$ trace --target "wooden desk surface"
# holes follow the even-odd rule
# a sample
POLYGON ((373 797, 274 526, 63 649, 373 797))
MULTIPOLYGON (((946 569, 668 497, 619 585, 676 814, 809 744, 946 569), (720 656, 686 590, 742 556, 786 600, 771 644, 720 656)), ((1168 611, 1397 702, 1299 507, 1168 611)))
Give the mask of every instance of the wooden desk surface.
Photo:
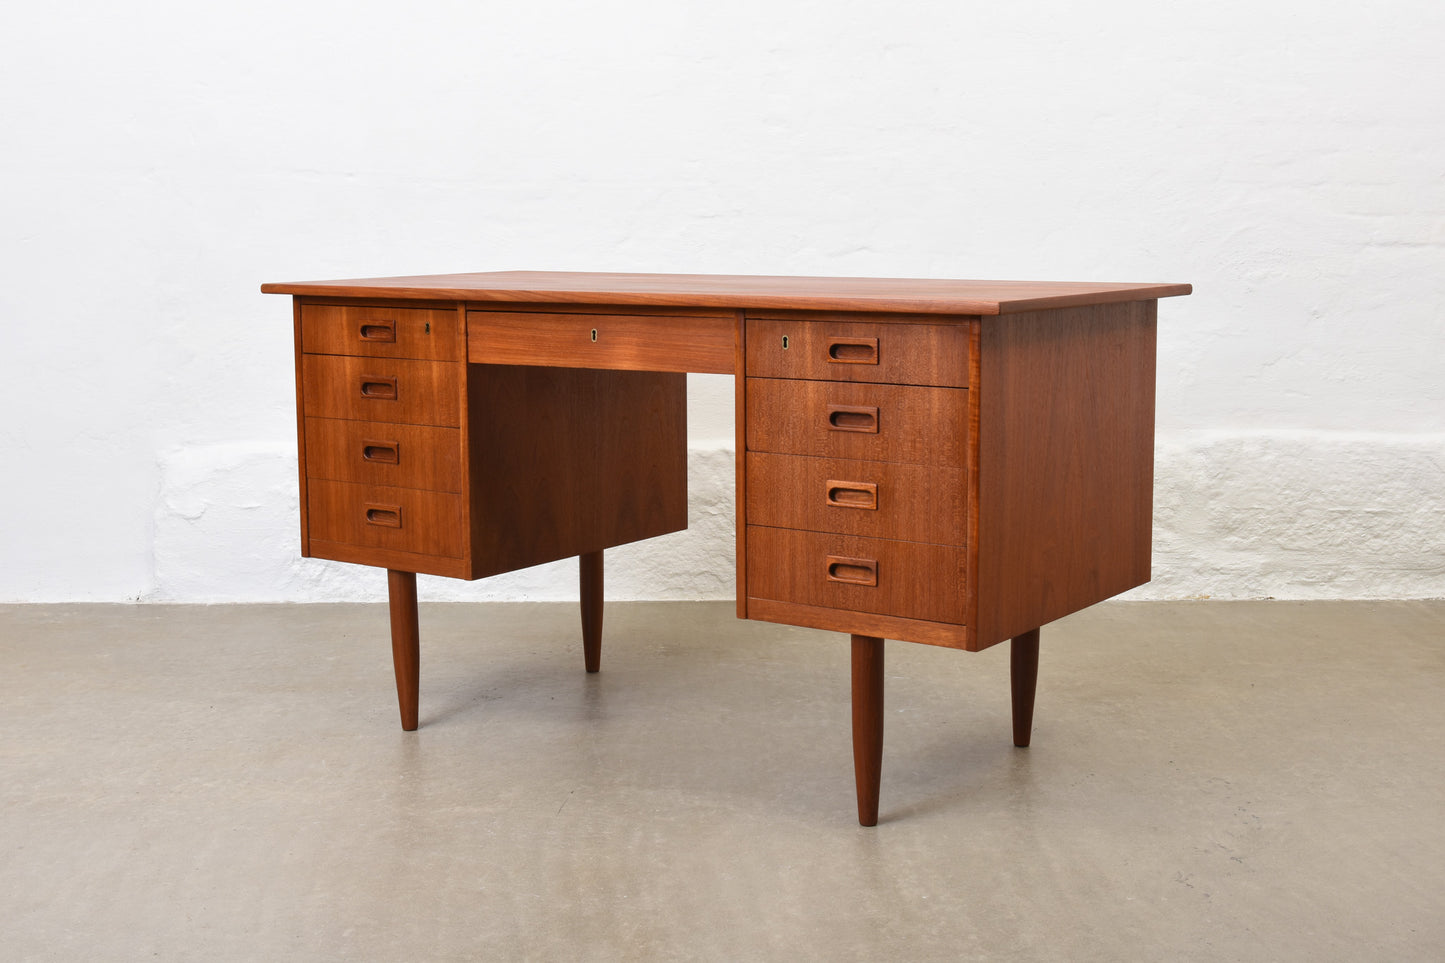
POLYGON ((990 316, 1024 311, 1145 300, 1191 294, 1191 284, 955 280, 506 271, 420 276, 263 284, 261 292, 315 297, 380 298, 486 302, 639 305, 844 311, 871 311, 990 316))

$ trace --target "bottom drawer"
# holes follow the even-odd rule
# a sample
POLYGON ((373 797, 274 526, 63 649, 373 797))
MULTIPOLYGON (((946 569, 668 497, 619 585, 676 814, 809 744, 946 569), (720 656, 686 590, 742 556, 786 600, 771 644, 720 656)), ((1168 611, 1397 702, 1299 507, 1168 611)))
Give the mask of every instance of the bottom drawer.
POLYGON ((463 556, 466 539, 463 529, 462 496, 455 494, 338 482, 312 478, 307 481, 309 532, 311 539, 428 555, 458 558, 463 556))
POLYGON ((964 623, 964 549, 956 547, 754 526, 748 526, 746 539, 747 593, 749 597, 928 621, 964 623))

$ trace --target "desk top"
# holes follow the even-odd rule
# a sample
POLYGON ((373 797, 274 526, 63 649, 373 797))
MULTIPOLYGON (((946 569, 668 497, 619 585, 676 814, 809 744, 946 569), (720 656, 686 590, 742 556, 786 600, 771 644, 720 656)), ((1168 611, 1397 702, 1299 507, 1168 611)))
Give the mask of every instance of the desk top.
POLYGON ((517 303, 583 303, 660 306, 849 311, 880 311, 937 314, 994 315, 1036 310, 1154 299, 1191 294, 1190 284, 956 280, 506 271, 422 276, 262 284, 261 292, 318 297, 378 298, 517 303))

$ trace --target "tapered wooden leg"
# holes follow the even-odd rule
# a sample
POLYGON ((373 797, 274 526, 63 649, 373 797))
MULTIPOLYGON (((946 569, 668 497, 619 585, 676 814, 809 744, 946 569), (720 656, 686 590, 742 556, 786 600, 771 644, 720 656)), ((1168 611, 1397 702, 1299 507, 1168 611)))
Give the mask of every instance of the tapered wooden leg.
POLYGON ((419 665, 419 632, 416 581, 416 573, 388 570, 389 607, 394 667, 402 727, 406 732, 418 729, 419 665))
POLYGON ((884 640, 876 637, 852 635, 852 724, 858 818, 862 826, 876 826, 878 817, 884 718, 884 640))
POLYGON ((579 555, 580 603, 585 667, 588 673, 599 672, 603 621, 603 552, 599 551, 579 555))
POLYGON ((1014 745, 1027 748, 1030 744, 1038 668, 1040 629, 1035 629, 1015 637, 1011 641, 1010 657, 1014 745))

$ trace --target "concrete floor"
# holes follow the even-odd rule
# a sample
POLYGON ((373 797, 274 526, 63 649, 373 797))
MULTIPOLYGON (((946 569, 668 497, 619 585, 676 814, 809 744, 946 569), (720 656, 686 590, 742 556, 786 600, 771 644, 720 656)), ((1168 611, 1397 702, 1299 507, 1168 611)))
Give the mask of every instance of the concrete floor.
POLYGON ((735 620, 730 603, 634 603, 609 606, 601 675, 584 675, 572 605, 424 605, 421 731, 399 731, 382 606, 0 606, 0 958, 7 960, 962 960, 1441 960, 1445 936, 1445 603, 1108 603, 1045 628, 1033 749, 1010 745, 1006 645, 978 655, 890 642, 881 825, 856 826, 850 758, 847 637, 735 620))

